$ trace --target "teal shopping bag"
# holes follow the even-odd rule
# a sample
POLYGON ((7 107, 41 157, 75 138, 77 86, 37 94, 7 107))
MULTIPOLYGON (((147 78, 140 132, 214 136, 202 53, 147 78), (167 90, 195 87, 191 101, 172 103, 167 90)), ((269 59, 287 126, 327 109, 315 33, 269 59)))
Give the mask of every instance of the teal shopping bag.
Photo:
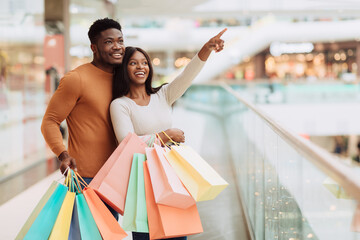
POLYGON ((49 237, 56 220, 64 199, 68 190, 66 186, 59 184, 37 217, 24 238, 24 240, 43 240, 41 239, 47 240, 49 237))
POLYGON ((69 233, 68 240, 101 240, 102 238, 92 215, 89 207, 87 203, 83 194, 83 189, 86 185, 82 178, 78 179, 79 175, 72 170, 70 170, 71 178, 69 185, 70 191, 74 192, 76 193, 75 200, 73 208, 73 212, 71 220, 69 233))
POLYGON ((58 182, 54 181, 53 182, 45 193, 40 200, 32 212, 23 226, 16 237, 15 240, 22 240, 25 236, 28 231, 38 216, 43 208, 50 198, 59 184, 58 182))
POLYGON ((133 158, 129 181, 126 198, 125 207, 122 225, 124 229, 128 231, 145 232, 149 232, 148 225, 147 213, 145 195, 144 175, 143 170, 143 163, 145 160, 145 154, 134 153, 133 158))
POLYGON ((102 238, 100 234, 94 219, 87 203, 82 193, 81 193, 76 196, 76 204, 78 212, 78 218, 81 236, 81 240, 102 240, 102 238))

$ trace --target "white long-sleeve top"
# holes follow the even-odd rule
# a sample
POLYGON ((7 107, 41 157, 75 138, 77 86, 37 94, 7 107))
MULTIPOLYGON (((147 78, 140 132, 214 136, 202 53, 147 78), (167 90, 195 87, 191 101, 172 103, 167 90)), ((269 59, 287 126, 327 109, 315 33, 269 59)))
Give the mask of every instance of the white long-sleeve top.
POLYGON ((168 129, 172 127, 171 108, 172 104, 185 93, 185 92, 190 86, 192 81, 201 70, 205 63, 205 61, 200 60, 197 53, 196 56, 190 61, 181 74, 170 83, 162 87, 157 93, 151 94, 149 103, 145 106, 138 105, 131 99, 125 96, 113 100, 110 106, 110 113, 114 131, 118 142, 121 142, 126 136, 130 132, 136 133, 138 136, 142 136, 157 133, 168 129))

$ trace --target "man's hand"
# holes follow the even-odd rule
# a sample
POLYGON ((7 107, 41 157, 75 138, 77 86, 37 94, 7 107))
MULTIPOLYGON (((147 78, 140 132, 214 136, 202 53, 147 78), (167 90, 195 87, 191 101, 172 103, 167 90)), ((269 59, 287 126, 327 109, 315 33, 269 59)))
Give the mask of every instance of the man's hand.
POLYGON ((76 160, 72 157, 69 155, 67 151, 65 151, 61 153, 58 158, 59 159, 61 163, 60 166, 60 170, 63 175, 65 172, 67 168, 71 168, 75 171, 77 171, 76 162, 76 160))

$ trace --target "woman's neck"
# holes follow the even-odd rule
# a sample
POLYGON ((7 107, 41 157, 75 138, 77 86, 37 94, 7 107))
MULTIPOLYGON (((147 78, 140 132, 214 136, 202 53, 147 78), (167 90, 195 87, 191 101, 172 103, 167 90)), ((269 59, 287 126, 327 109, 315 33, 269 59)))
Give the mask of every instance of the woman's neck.
POLYGON ((145 85, 137 86, 133 86, 133 84, 130 88, 129 92, 126 96, 129 98, 134 99, 145 99, 148 97, 148 93, 147 95, 145 85))

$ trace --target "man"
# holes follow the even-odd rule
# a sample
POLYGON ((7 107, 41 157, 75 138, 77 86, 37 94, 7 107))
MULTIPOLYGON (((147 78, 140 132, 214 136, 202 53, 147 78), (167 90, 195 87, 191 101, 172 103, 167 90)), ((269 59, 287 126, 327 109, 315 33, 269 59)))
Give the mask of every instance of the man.
MULTIPOLYGON (((105 18, 95 21, 88 31, 88 35, 91 43, 91 47, 93 54, 93 61, 80 66, 66 74, 61 80, 58 88, 51 99, 43 119, 41 130, 46 141, 61 162, 60 169, 62 173, 69 167, 76 169, 83 178, 89 183, 117 146, 116 138, 113 132, 109 111, 109 106, 112 99, 112 87, 113 67, 122 63, 125 48, 120 24, 112 19, 105 18), (60 129, 60 123, 66 118, 69 133, 68 138, 68 151, 64 145, 60 129)), ((110 209, 117 220, 119 216, 114 210, 110 209)))

